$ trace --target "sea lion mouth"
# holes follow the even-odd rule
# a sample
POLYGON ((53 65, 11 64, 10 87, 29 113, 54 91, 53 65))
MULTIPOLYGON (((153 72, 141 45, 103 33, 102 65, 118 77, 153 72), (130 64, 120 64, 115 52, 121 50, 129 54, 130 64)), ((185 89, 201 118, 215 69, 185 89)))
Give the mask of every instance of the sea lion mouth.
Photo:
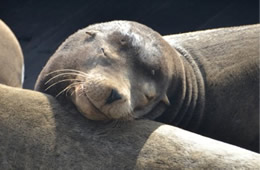
POLYGON ((94 120, 108 120, 110 119, 108 115, 107 115, 103 112, 96 106, 95 105, 88 96, 86 92, 82 86, 81 84, 80 87, 75 87, 75 90, 73 94, 74 97, 73 97, 72 101, 80 113, 89 119, 94 120))
POLYGON ((86 92, 84 92, 86 99, 87 100, 88 100, 89 105, 94 109, 96 113, 102 115, 108 119, 112 119, 110 117, 103 112, 97 107, 95 105, 88 96, 86 92))
MULTIPOLYGON (((85 97, 87 101, 89 106, 91 107, 92 111, 92 113, 103 117, 103 119, 98 119, 101 120, 111 120, 126 121, 134 120, 134 118, 130 116, 132 114, 123 114, 126 115, 119 118, 117 118, 113 117, 113 114, 107 114, 105 113, 96 106, 87 95, 85 92, 85 97)), ((95 120, 99 120, 97 119, 92 119, 95 120)), ((89 118, 88 116, 85 117, 89 118)))
MULTIPOLYGON (((115 110, 115 113, 111 111, 113 109, 109 106, 112 104, 106 104, 106 100, 102 101, 95 101, 90 95, 89 97, 88 90, 84 89, 84 85, 79 85, 75 90, 73 102, 76 106, 79 112, 83 114, 86 118, 93 120, 98 120, 102 121, 107 120, 123 120, 121 121, 133 120, 133 116, 132 116, 131 112, 120 112, 120 109, 118 109, 118 113, 117 114, 115 110)), ((121 107, 121 105, 117 103, 121 101, 116 101, 114 108, 116 108, 121 107)), ((126 102, 122 100, 121 103, 124 102, 122 103, 126 102)))

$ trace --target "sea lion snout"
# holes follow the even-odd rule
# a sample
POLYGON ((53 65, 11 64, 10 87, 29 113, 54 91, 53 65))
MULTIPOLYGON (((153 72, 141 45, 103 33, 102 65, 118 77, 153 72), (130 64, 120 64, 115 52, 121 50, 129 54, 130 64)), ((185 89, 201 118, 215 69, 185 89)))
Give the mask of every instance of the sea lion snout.
MULTIPOLYGON (((138 111, 138 114, 147 114, 148 111, 152 110, 158 101, 157 101, 160 94, 158 94, 155 84, 151 82, 145 82, 137 84, 133 82, 129 82, 129 78, 126 78, 124 74, 109 75, 104 72, 101 74, 93 70, 88 73, 83 83, 80 84, 75 87, 75 91, 73 94, 73 102, 80 112, 88 118, 94 120, 106 120, 110 119, 119 120, 130 120, 140 117, 134 114, 138 111)), ((167 100, 161 99, 163 101, 167 100)))
POLYGON ((122 99, 121 95, 117 92, 118 91, 112 88, 111 91, 110 95, 109 96, 106 100, 106 104, 110 104, 114 102, 115 101, 122 99))
POLYGON ((90 119, 96 120, 113 119, 132 119, 131 117, 132 112, 131 101, 130 90, 127 84, 127 82, 123 82, 119 80, 114 80, 114 78, 109 77, 105 75, 99 74, 91 74, 93 75, 88 75, 85 82, 75 87, 75 91, 73 94, 73 102, 81 113, 90 119))

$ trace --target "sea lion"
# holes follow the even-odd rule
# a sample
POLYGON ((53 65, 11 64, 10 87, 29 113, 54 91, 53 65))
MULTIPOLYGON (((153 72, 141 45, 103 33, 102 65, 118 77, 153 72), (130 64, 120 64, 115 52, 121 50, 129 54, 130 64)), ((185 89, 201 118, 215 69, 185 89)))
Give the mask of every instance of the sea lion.
POLYGON ((184 170, 198 169, 251 170, 256 170, 260 169, 260 154, 255 153, 241 148, 218 141, 175 127, 149 120, 141 120, 126 122, 116 127, 110 125, 87 120, 75 110, 67 110, 61 105, 51 96, 45 94, 30 90, 15 88, 3 85, 0 85, 0 126, 0 170, 33 170, 37 169, 50 170, 60 169, 65 170, 91 170, 95 169, 104 170, 165 170, 186 169, 184 170))
POLYGON ((23 54, 20 46, 18 41, 13 33, 7 25, 1 20, 0 21, 0 72, 0 83, 3 84, 15 87, 22 87, 22 86, 24 79, 24 65, 23 54))
POLYGON ((258 127, 259 114, 258 97, 259 80, 258 49, 259 25, 214 30, 203 32, 180 35, 163 37, 152 29, 139 23, 127 21, 113 21, 110 22, 92 25, 73 34, 61 45, 47 63, 41 72, 36 82, 35 89, 55 96, 62 103, 67 105, 72 103, 86 117, 93 120, 129 120, 144 117, 173 125, 220 140, 257 151, 259 138, 258 127))

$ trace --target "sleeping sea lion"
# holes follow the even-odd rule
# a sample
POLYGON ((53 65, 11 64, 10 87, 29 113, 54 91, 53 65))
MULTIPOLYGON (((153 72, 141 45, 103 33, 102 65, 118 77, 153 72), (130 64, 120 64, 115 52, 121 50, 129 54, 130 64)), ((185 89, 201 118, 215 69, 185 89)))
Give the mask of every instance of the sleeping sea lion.
POLYGON ((253 150, 258 152, 259 132, 259 75, 259 25, 219 29, 163 37, 158 33, 146 26, 135 22, 125 21, 113 21, 110 22, 92 25, 73 34, 63 43, 49 60, 41 72, 35 85, 35 89, 55 96, 62 103, 66 105, 72 104, 86 117, 93 120, 130 120, 144 117, 173 125, 220 140, 253 150))

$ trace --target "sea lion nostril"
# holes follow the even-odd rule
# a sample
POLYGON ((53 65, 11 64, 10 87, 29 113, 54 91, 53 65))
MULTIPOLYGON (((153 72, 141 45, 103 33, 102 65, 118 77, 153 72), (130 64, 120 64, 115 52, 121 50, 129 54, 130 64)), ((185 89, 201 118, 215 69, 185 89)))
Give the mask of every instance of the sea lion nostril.
POLYGON ((115 101, 122 99, 121 95, 119 94, 117 90, 113 89, 112 89, 110 94, 106 101, 106 104, 110 104, 114 102, 115 101))
POLYGON ((145 94, 146 99, 149 101, 153 100, 155 97, 155 95, 145 94))

